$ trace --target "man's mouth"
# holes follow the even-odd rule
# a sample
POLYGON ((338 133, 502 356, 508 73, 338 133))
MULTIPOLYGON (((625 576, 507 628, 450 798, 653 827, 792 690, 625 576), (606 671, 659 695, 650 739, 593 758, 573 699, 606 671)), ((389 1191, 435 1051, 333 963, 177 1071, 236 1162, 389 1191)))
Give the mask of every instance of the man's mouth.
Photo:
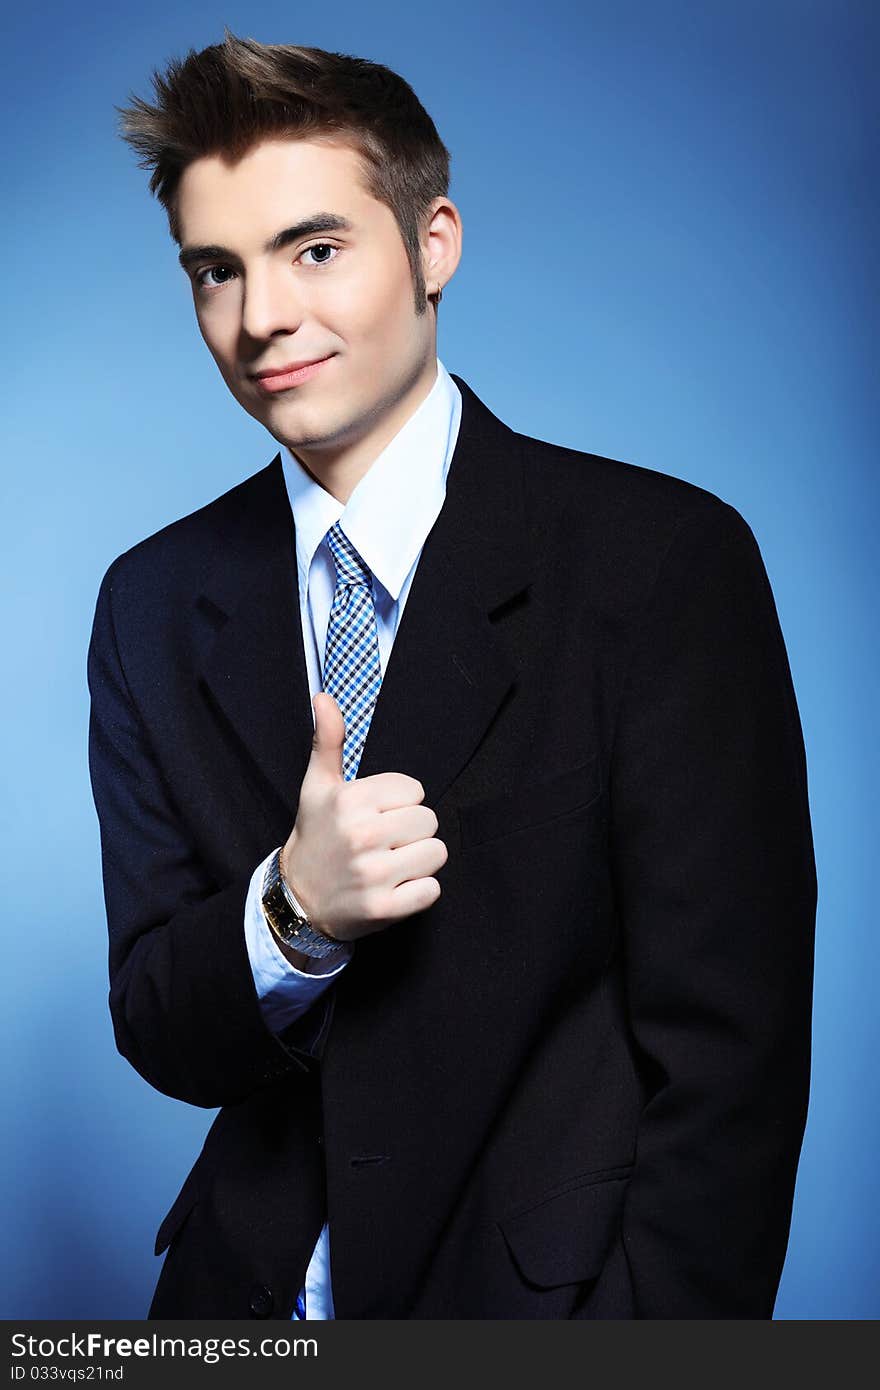
POLYGON ((254 374, 252 378, 261 394, 271 394, 294 387, 314 376, 326 363, 332 359, 332 355, 324 358, 277 368, 268 368, 261 372, 254 374))

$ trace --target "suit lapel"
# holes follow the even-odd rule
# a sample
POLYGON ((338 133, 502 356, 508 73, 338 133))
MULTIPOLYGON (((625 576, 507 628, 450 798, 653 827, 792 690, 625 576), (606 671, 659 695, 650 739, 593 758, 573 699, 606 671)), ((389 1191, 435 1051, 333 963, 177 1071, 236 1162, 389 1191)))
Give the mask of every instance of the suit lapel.
POLYGON ((216 550, 198 605, 211 618, 216 633, 204 659, 202 676, 209 695, 254 762, 277 793, 291 821, 295 818, 299 789, 310 754, 312 730, 308 681, 299 612, 293 519, 284 483, 280 454, 242 487, 242 501, 217 538, 216 550))
MULTIPOLYGON (((393 769, 418 778, 425 788, 425 803, 434 806, 473 753, 515 678, 515 667, 496 634, 489 615, 524 587, 530 576, 523 498, 522 463, 518 436, 495 417, 459 377, 454 377, 463 397, 460 429, 448 475, 445 501, 425 542, 395 639, 362 754, 358 777, 393 769)), ((279 455, 242 487, 246 503, 237 509, 220 544, 199 602, 218 630, 203 666, 203 678, 216 704, 293 818, 311 750, 313 725, 298 600, 294 524, 279 455)))
POLYGON ((391 769, 407 773, 423 782, 426 804, 435 805, 475 750, 515 677, 515 669, 488 617, 491 611, 519 591, 530 578, 524 550, 520 463, 515 434, 500 423, 458 377, 453 377, 463 396, 460 430, 447 479, 446 499, 424 545, 401 619, 360 762, 359 777, 391 769))

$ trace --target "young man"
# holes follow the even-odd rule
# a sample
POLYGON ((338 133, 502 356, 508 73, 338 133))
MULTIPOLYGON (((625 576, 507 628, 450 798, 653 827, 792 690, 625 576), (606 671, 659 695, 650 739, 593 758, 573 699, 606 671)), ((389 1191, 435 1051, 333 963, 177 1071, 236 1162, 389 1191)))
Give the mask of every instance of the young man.
POLYGON ((219 1111, 196 1163, 158 1231, 156 1253, 169 1248, 149 1314, 155 1317, 531 1318, 770 1317, 785 1253, 808 1095, 815 883, 801 730, 777 615, 757 545, 740 514, 706 491, 642 468, 541 442, 508 429, 436 356, 437 304, 461 257, 461 217, 448 196, 448 154, 409 86, 385 68, 346 55, 227 39, 156 76, 156 106, 135 100, 123 133, 144 158, 191 282, 199 328, 233 396, 278 441, 280 453, 243 483, 120 555, 101 582, 89 655, 91 776, 100 823, 110 943, 111 1009, 119 1050, 162 1093, 219 1111))

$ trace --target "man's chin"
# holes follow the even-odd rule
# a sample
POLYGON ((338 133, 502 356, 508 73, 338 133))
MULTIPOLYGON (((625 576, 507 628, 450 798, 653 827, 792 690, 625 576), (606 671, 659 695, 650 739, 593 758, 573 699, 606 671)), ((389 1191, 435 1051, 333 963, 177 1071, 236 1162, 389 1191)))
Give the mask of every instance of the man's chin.
POLYGON ((352 445, 363 432, 363 423, 359 428, 357 418, 333 418, 316 410, 303 409, 286 411, 280 410, 264 413, 261 420, 276 441, 287 446, 295 454, 299 448, 318 454, 322 452, 332 453, 352 445))
POLYGON ((305 410, 300 402, 276 400, 268 403, 261 401, 247 407, 250 414, 262 424, 276 441, 295 451, 298 445, 305 447, 315 447, 330 441, 332 430, 328 430, 327 422, 319 417, 318 412, 305 410))

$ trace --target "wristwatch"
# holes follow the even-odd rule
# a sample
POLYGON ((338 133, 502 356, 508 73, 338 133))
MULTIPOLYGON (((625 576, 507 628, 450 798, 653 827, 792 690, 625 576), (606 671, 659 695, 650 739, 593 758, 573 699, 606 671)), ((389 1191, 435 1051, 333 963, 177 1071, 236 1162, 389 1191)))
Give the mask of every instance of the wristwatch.
POLYGON ((270 927, 283 943, 307 956, 322 959, 331 958, 345 951, 345 943, 332 938, 314 927, 290 888, 283 878, 280 865, 281 846, 273 854, 267 866, 262 887, 262 906, 270 927))

